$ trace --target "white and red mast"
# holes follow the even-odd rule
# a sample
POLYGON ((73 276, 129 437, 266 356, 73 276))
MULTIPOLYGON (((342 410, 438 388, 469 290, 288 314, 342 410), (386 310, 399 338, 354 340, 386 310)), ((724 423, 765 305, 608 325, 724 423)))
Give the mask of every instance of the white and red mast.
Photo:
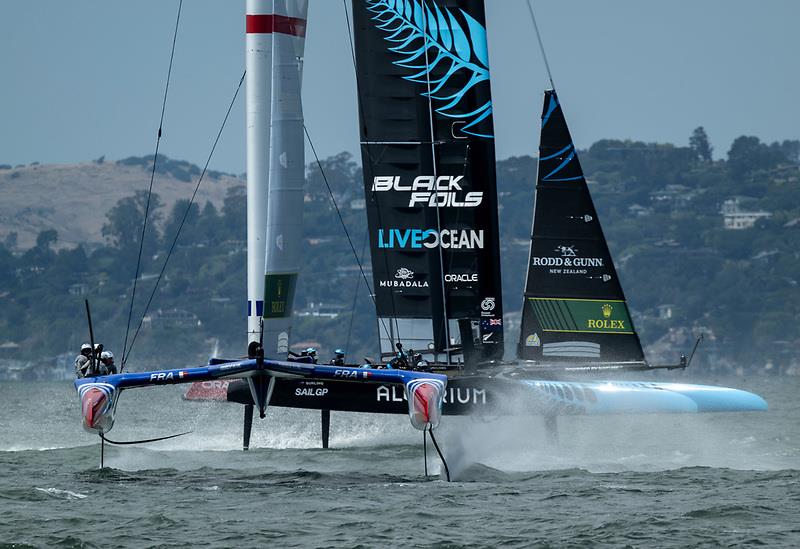
POLYGON ((264 318, 264 346, 267 356, 285 355, 287 351, 294 293, 302 252, 302 220, 304 167, 303 122, 300 87, 307 14, 307 0, 247 0, 246 17, 246 59, 247 79, 246 102, 247 134, 247 230, 248 342, 260 340, 261 319, 264 318))

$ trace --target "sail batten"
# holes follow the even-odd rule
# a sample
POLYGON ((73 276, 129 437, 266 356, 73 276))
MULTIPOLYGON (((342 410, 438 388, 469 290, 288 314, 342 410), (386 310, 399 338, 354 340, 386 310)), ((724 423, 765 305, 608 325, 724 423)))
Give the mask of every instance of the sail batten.
POLYGON ((519 358, 531 361, 576 363, 587 362, 644 362, 643 351, 611 256, 558 98, 554 90, 548 90, 544 99, 534 215, 522 314, 522 322, 518 351, 519 358))

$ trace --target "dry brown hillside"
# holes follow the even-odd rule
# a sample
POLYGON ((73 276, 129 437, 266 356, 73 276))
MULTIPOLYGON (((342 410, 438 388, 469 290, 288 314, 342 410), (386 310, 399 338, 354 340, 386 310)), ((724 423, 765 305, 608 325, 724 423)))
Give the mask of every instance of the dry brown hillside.
MULTIPOLYGON (((58 246, 73 246, 79 243, 102 243, 101 229, 106 220, 106 213, 122 198, 133 195, 136 190, 149 188, 150 171, 143 166, 128 166, 113 162, 64 165, 34 165, 0 170, 0 241, 13 231, 18 234, 18 249, 25 249, 34 245, 39 231, 56 228, 59 236, 58 246)), ((196 175, 189 182, 176 179, 170 174, 156 173, 154 189, 163 202, 165 216, 177 199, 189 199, 197 181, 196 175)), ((195 200, 202 207, 208 200, 221 209, 228 188, 245 184, 242 180, 225 175, 215 178, 205 177, 195 200)))

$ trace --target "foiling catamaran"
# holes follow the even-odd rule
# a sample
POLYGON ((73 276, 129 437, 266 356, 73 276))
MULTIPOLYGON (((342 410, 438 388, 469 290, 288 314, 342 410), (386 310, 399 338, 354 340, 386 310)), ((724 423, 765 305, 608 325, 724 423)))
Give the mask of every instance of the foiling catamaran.
MULTIPOLYGON (((220 383, 226 400, 245 405, 244 447, 248 448, 254 407, 263 419, 267 405, 321 410, 323 446, 327 447, 331 410, 390 414, 409 413, 413 426, 432 434, 441 414, 532 414, 544 416, 552 428, 558 415, 746 411, 766 410, 766 402, 755 394, 730 388, 645 381, 596 381, 617 372, 686 367, 685 356, 674 365, 658 366, 647 364, 555 90, 544 92, 535 209, 516 361, 503 361, 504 338, 499 255, 500 251, 490 79, 483 2, 479 0, 353 0, 354 37, 365 197, 367 205, 374 296, 382 360, 374 367, 317 365, 308 357, 292 358, 289 349, 294 291, 302 263, 302 218, 304 169, 303 120, 300 96, 307 0, 247 0, 246 29, 247 83, 247 229, 248 358, 211 360, 203 367, 120 374, 75 380, 83 408, 83 426, 103 436, 111 429, 120 392, 126 388, 191 382, 220 383)), ((203 395, 203 385, 196 383, 187 395, 203 395)))

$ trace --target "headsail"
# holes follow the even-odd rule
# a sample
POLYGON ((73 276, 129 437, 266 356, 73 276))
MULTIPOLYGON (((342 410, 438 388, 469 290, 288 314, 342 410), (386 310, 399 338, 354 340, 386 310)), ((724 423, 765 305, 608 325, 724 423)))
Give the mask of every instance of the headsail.
POLYGON ((518 354, 522 359, 546 362, 644 362, 644 356, 588 187, 555 90, 545 92, 542 121, 534 217, 518 354))
POLYGON ((361 145, 377 315, 384 326, 381 330, 381 351, 390 352, 397 341, 418 351, 452 359, 451 346, 459 341, 459 322, 484 345, 484 357, 502 356, 502 314, 492 110, 483 2, 467 0, 353 0, 360 121, 361 145))
POLYGON ((248 330, 250 341, 259 340, 259 316, 264 320, 264 349, 267 356, 276 357, 285 356, 288 350, 294 292, 302 254, 302 225, 304 168, 303 121, 300 90, 308 0, 279 0, 261 1, 249 0, 247 20, 248 58, 248 254, 253 254, 253 263, 249 262, 248 281, 250 305, 248 330), (258 282, 250 279, 251 274, 262 282, 259 295, 258 282), (258 297, 252 300, 251 284, 258 297), (250 227, 251 209, 254 221, 250 227), (257 264, 259 252, 262 263, 257 264))

